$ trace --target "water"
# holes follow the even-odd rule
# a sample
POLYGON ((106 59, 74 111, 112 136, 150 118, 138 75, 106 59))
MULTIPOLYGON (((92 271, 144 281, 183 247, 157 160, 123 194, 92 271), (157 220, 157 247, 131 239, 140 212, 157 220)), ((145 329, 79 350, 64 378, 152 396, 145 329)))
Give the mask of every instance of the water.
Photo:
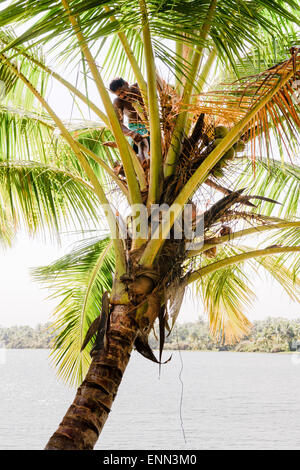
MULTIPOLYGON (((182 416, 187 443, 184 442, 180 419, 181 384, 179 379, 180 363, 178 352, 174 352, 171 362, 162 367, 161 379, 158 378, 158 367, 137 354, 133 355, 109 418, 96 448, 101 449, 277 449, 300 449, 300 365, 295 356, 283 355, 219 352, 197 352, 183 351, 182 355, 184 366, 182 377, 184 388, 182 416)), ((5 363, 0 365, 0 449, 42 449, 72 401, 75 392, 57 381, 54 370, 48 365, 48 352, 43 350, 7 350, 5 363)))

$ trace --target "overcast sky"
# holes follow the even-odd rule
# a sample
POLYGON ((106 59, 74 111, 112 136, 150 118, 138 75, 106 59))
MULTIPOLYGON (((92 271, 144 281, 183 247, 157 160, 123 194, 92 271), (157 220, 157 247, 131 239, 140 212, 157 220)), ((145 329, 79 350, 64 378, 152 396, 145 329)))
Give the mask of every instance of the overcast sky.
MULTIPOLYGON (((0 326, 22 325, 27 324, 34 326, 39 323, 44 323, 48 321, 55 305, 55 301, 45 300, 49 293, 32 280, 29 273, 29 268, 49 263, 67 252, 73 242, 66 240, 60 248, 50 243, 45 244, 40 241, 29 239, 21 233, 12 249, 0 251, 1 266, 0 273, 0 326)), ((278 316, 290 318, 300 317, 299 305, 291 301, 280 286, 269 278, 264 275, 261 279, 257 277, 249 281, 254 281, 254 290, 258 296, 249 314, 249 319, 264 319, 269 316, 278 316)), ((202 314, 201 302, 193 297, 191 291, 187 295, 179 317, 179 322, 194 321, 202 314)))

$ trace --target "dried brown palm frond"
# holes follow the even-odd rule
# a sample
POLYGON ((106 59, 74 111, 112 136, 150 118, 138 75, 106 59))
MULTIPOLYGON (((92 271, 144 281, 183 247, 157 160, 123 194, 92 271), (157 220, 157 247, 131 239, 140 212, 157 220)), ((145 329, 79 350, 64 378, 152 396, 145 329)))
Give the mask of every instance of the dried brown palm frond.
POLYGON ((247 77, 231 84, 224 84, 221 89, 204 93, 198 96, 197 103, 189 110, 195 114, 196 119, 201 113, 229 122, 233 125, 245 116, 247 112, 266 96, 268 92, 294 71, 294 73, 278 90, 265 104, 249 123, 242 137, 243 142, 251 141, 251 153, 255 158, 256 146, 264 147, 268 155, 270 151, 270 132, 275 131, 289 154, 291 136, 299 136, 300 121, 299 114, 299 105, 294 98, 297 84, 300 77, 299 67, 300 63, 300 49, 294 49, 291 57, 285 61, 255 76, 247 77))
POLYGON ((252 212, 233 210, 227 210, 226 215, 228 219, 229 217, 231 221, 232 220, 236 219, 237 220, 242 219, 250 223, 254 224, 261 223, 262 225, 267 224, 274 222, 280 222, 283 220, 280 218, 276 217, 272 217, 261 214, 259 214, 252 212))
POLYGON ((157 87, 159 95, 160 106, 161 124, 163 141, 162 142, 162 151, 164 156, 166 155, 170 144, 177 116, 180 111, 181 104, 181 100, 175 89, 160 77, 157 81, 157 87))

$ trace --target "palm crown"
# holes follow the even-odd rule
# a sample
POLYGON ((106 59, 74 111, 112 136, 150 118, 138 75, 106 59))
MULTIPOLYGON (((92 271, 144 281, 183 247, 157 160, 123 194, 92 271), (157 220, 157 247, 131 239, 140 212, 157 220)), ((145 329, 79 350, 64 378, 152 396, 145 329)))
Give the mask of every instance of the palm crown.
POLYGON ((249 323, 243 312, 254 297, 246 274, 260 265, 279 282, 293 299, 297 299, 299 259, 294 255, 299 249, 299 223, 297 216, 299 185, 299 169, 293 160, 299 145, 299 104, 297 86, 300 76, 300 53, 296 46, 299 36, 298 3, 293 1, 183 1, 72 1, 14 1, 1 12, 0 78, 6 85, 6 94, 1 103, 0 209, 0 237, 5 242, 9 242, 16 228, 24 223, 31 233, 47 227, 58 232, 64 227, 109 229, 104 237, 89 237, 68 255, 49 266, 37 269, 34 276, 47 281, 60 301, 55 313, 56 340, 53 356, 61 374, 72 382, 81 381, 89 367, 91 343, 81 355, 80 348, 88 328, 99 313, 103 292, 110 291, 111 305, 127 305, 140 330, 147 334, 158 318, 162 349, 164 334, 175 324, 186 286, 194 283, 209 316, 211 329, 228 341, 234 341, 247 330, 249 323), (150 162, 144 168, 124 136, 104 82, 112 74, 137 81, 144 100, 143 120, 150 133, 150 162), (132 238, 110 237, 109 232, 124 223, 114 205, 118 194, 127 208, 142 203, 150 210, 153 204, 167 203, 169 208, 153 237, 137 237, 138 221, 133 217, 129 222, 132 238), (77 102, 86 104, 96 117, 94 121, 67 123, 55 114, 46 97, 47 83, 50 77, 65 86, 77 102), (180 218, 185 204, 190 203, 204 211, 204 245, 187 250, 187 239, 174 239, 173 223, 180 218), (85 77, 83 87, 73 84, 48 66, 41 51, 44 45, 47 54, 54 39, 58 57, 66 62, 79 63, 85 77), (254 249, 238 242, 259 233, 260 247, 254 249), (91 78, 102 103, 102 109, 90 98, 88 90, 91 78), (168 70, 168 81, 160 77, 156 68, 160 60, 168 70), (25 21, 21 34, 15 35, 10 28, 25 21), (123 166, 124 178, 113 170, 117 161, 123 166), (116 149, 102 145, 107 139, 116 141, 116 149))

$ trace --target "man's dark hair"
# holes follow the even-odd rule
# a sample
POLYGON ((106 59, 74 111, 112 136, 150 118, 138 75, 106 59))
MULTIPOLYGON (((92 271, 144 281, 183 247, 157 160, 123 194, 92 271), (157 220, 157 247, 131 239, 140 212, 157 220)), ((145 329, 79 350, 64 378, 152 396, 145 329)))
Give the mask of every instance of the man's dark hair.
POLYGON ((112 80, 109 86, 110 90, 113 92, 117 91, 120 88, 126 83, 123 78, 116 78, 112 80))

